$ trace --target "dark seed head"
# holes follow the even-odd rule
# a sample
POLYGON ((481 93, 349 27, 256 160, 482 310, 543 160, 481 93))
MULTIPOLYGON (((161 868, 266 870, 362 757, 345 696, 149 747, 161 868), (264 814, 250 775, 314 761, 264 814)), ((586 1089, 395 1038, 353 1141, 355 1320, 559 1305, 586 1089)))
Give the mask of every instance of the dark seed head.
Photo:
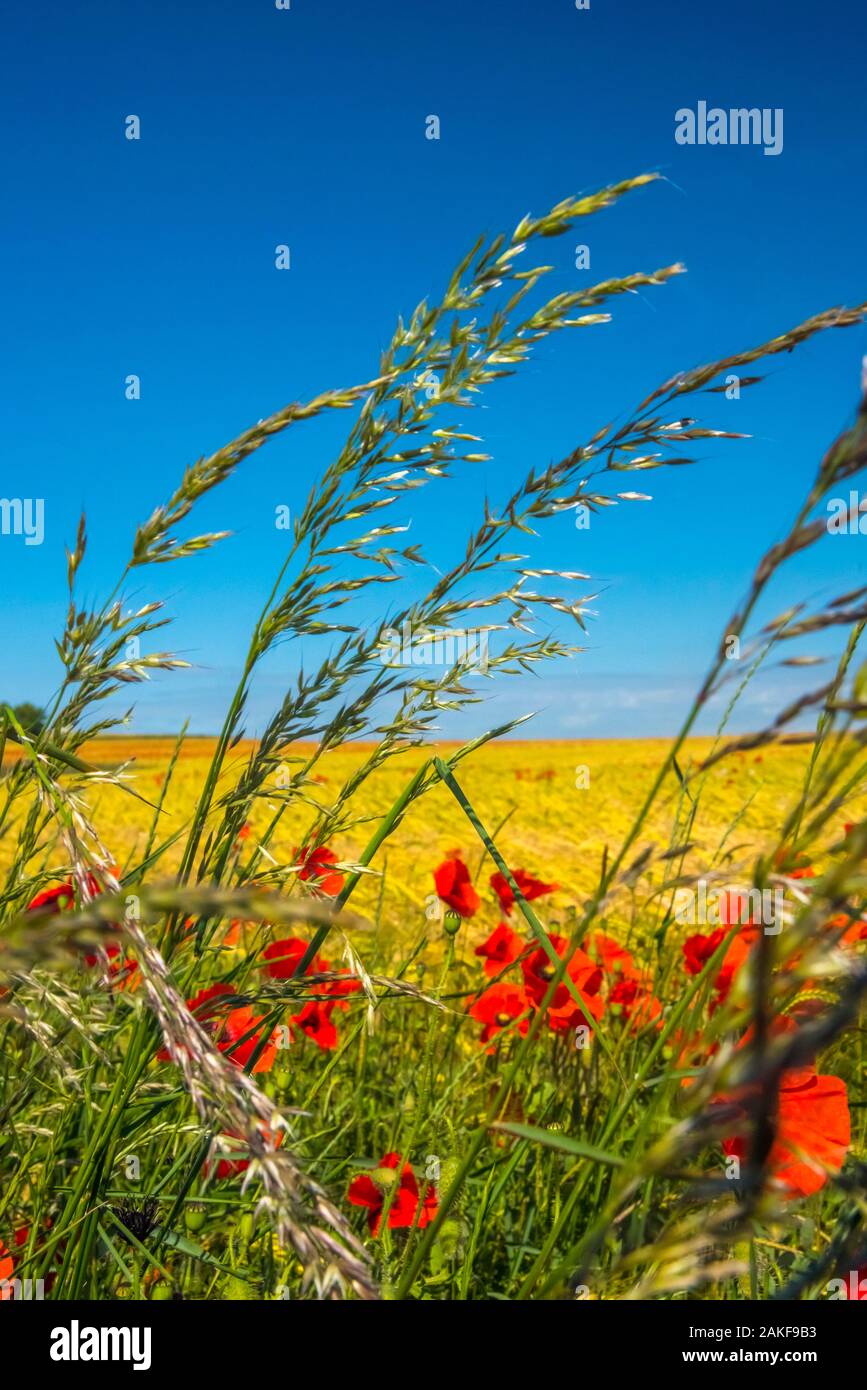
POLYGON ((159 1204, 155 1198, 149 1197, 138 1203, 132 1200, 126 1199, 111 1209, 118 1220, 135 1238, 144 1244, 157 1222, 159 1204))

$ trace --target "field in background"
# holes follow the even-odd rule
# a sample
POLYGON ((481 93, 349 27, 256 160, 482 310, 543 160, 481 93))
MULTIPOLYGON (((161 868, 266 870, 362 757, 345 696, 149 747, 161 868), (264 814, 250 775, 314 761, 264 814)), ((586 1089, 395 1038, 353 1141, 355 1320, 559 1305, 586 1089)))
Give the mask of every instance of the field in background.
MULTIPOLYGON (((550 901, 551 909, 579 904, 597 884, 603 852, 617 852, 669 748, 666 740, 586 740, 578 741, 506 741, 480 749, 459 768, 459 781, 511 866, 528 868, 561 885, 550 901)), ((810 755, 809 744, 732 755, 709 771, 692 837, 694 861, 705 865, 727 855, 738 861, 777 844, 783 814, 798 796, 810 755)), ((378 872, 354 894, 353 909, 380 918, 385 928, 416 927, 433 888, 432 871, 448 852, 460 848, 493 913, 497 902, 486 890, 490 864, 479 874, 483 853, 474 833, 447 790, 437 787, 412 809, 373 866, 378 872)), ((98 740, 83 748, 84 759, 107 770, 127 763, 129 784, 150 801, 157 801, 175 744, 173 739, 127 737, 98 740)), ((356 801, 359 819, 354 833, 334 842, 332 848, 347 860, 358 857, 380 817, 388 810, 427 755, 416 749, 396 758, 366 783, 356 801)), ((153 813, 139 801, 108 786, 92 794, 93 819, 121 868, 143 852, 153 813)), ((213 749, 213 739, 190 738, 182 748, 160 822, 158 842, 174 835, 191 817, 213 749)), ((335 750, 316 765, 308 794, 322 806, 330 805, 344 781, 366 754, 364 745, 335 750)), ((682 792, 673 775, 646 823, 635 849, 667 847, 682 792)), ((271 845, 277 863, 290 863, 312 813, 309 805, 288 812, 271 845)), ((272 817, 278 803, 265 799, 251 819, 247 853, 272 817)), ((682 750, 681 769, 700 763, 712 746, 711 739, 693 739, 682 750)), ((249 755, 251 744, 239 744, 228 761, 223 783, 231 785, 249 755)), ((311 755, 310 747, 293 747, 285 765, 290 775, 311 755)), ((160 864, 159 877, 168 878, 177 868, 179 852, 172 848, 160 864)), ((478 934, 488 930, 491 912, 482 912, 472 927, 478 934)), ((58 870, 64 865, 49 853, 47 865, 58 870)))

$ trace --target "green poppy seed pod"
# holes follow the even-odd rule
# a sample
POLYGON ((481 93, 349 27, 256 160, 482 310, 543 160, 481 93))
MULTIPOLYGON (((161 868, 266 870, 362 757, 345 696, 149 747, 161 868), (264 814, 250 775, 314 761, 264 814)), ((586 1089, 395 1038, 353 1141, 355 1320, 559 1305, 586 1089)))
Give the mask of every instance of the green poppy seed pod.
POLYGON ((191 1203, 186 1207, 185 1216, 185 1223, 186 1227, 189 1231, 194 1232, 201 1230, 205 1223, 206 1214, 204 1205, 200 1203, 191 1203))
POLYGON ((382 1167, 371 1171, 370 1174, 371 1180, 384 1192, 388 1192, 388 1190, 394 1186, 397 1180, 397 1174, 395 1168, 382 1167))
POLYGON ((457 934, 461 924, 461 917, 458 912, 450 908, 445 912, 443 922, 444 930, 447 935, 453 936, 457 934))

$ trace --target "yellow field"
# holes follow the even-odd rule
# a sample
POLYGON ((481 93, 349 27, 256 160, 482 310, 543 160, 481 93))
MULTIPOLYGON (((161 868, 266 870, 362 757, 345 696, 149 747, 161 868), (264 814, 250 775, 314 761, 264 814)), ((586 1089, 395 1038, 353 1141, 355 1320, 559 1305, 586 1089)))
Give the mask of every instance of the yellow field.
MULTIPOLYGON (((605 845, 615 854, 669 747, 663 740, 504 742, 479 751, 459 767, 458 779, 512 868, 524 867, 561 886, 561 892, 549 901, 552 908, 580 903, 596 883, 605 845)), ((696 864, 711 864, 723 839, 736 860, 746 858, 749 849, 776 846, 785 811, 798 794, 810 752, 803 746, 735 756, 710 770, 693 835, 696 864)), ((386 876, 381 908, 384 927, 419 926, 427 897, 433 892, 432 872, 448 851, 459 849, 473 873, 486 908, 477 918, 479 933, 488 931, 497 905, 487 886, 492 865, 482 865, 482 846, 446 788, 438 787, 415 806, 373 865, 386 876)), ((147 800, 157 800, 174 744, 169 738, 117 738, 98 741, 82 750, 88 761, 109 769, 128 762, 130 782, 147 800)), ((141 802, 110 787, 94 790, 92 807, 95 824, 120 866, 137 861, 147 838, 151 813, 141 802)), ((352 860, 362 851, 380 816, 389 808, 423 760, 415 750, 396 759, 368 782, 356 801, 365 820, 332 846, 343 859, 352 860)), ((166 801, 157 841, 169 839, 191 816, 213 748, 212 740, 191 739, 184 745, 166 801)), ((318 783, 308 791, 324 807, 336 797, 345 777, 366 755, 357 745, 334 752, 317 764, 318 783)), ((681 787, 671 775, 629 859, 647 845, 668 846, 681 787)), ((278 862, 289 862, 312 819, 311 807, 288 812, 271 847, 278 862)), ((381 893, 378 874, 361 884, 353 899, 353 909, 373 916, 381 893)), ((255 833, 268 823, 276 804, 265 801, 253 816, 245 853, 255 846, 255 833)), ((711 746, 708 740, 693 740, 680 756, 681 768, 700 760, 711 746)), ((225 777, 233 779, 249 753, 249 745, 234 749, 225 777)), ((168 877, 177 865, 179 846, 166 853, 156 876, 168 877)), ((307 757, 311 749, 295 748, 292 756, 307 757)))

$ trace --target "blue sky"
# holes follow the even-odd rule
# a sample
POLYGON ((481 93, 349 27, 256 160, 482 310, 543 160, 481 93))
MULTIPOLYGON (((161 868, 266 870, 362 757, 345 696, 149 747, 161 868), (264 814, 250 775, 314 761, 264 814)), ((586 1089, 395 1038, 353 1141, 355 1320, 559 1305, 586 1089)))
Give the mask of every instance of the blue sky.
MULTIPOLYGON (((495 504, 529 471, 560 457, 676 371, 762 340, 825 307, 866 297, 863 63, 867 18, 856 0, 703 6, 595 0, 582 12, 569 0, 438 0, 436 5, 293 0, 289 12, 263 1, 47 4, 6 7, 2 23, 6 70, 0 94, 4 204, 0 269, 4 332, 2 496, 45 498, 45 544, 0 535, 2 691, 6 699, 48 698, 60 674, 51 639, 63 629, 66 545, 84 507, 91 536, 81 595, 96 601, 113 587, 137 524, 173 490, 185 465, 284 403, 371 377, 398 315, 438 290, 479 231, 499 232, 568 195, 651 169, 667 178, 586 223, 579 234, 544 243, 551 293, 683 259, 690 272, 668 286, 616 301, 611 325, 556 336, 518 377, 499 385, 463 423, 483 435, 493 462, 467 469, 406 513, 412 537, 440 570, 456 560, 488 494, 495 504), (675 144, 675 111, 698 104, 784 109, 784 151, 774 158, 755 148, 675 144), (575 242, 590 244, 591 271, 574 269, 575 242), (292 270, 274 270, 276 244, 291 245, 292 270), (141 401, 124 399, 127 374, 141 376, 141 401), (425 117, 440 116, 441 140, 425 140, 425 117), (125 140, 124 119, 140 116, 141 140, 125 140)), ((541 711, 532 732, 553 738, 673 732, 761 553, 790 521, 822 450, 852 414, 867 335, 862 328, 825 335, 791 357, 772 359, 767 381, 735 402, 705 396, 704 420, 754 437, 704 450, 698 466, 643 475, 652 503, 620 506, 578 533, 568 515, 546 525, 542 563, 590 571, 600 592, 586 653, 543 676, 516 679, 446 732, 456 737, 528 709, 541 711)), ((233 687, 252 621, 279 565, 286 536, 274 528, 275 505, 297 506, 338 445, 345 418, 300 427, 257 453, 201 507, 196 529, 232 529, 234 536, 208 556, 141 574, 141 597, 162 596, 176 621, 169 639, 196 667, 139 690, 135 729, 214 731, 233 687)), ((778 602, 864 581, 863 538, 829 541, 796 564, 778 602)), ((250 728, 261 725, 302 655, 284 648, 257 683, 250 728)), ((754 727, 791 687, 778 671, 746 700, 738 723, 754 727)))

